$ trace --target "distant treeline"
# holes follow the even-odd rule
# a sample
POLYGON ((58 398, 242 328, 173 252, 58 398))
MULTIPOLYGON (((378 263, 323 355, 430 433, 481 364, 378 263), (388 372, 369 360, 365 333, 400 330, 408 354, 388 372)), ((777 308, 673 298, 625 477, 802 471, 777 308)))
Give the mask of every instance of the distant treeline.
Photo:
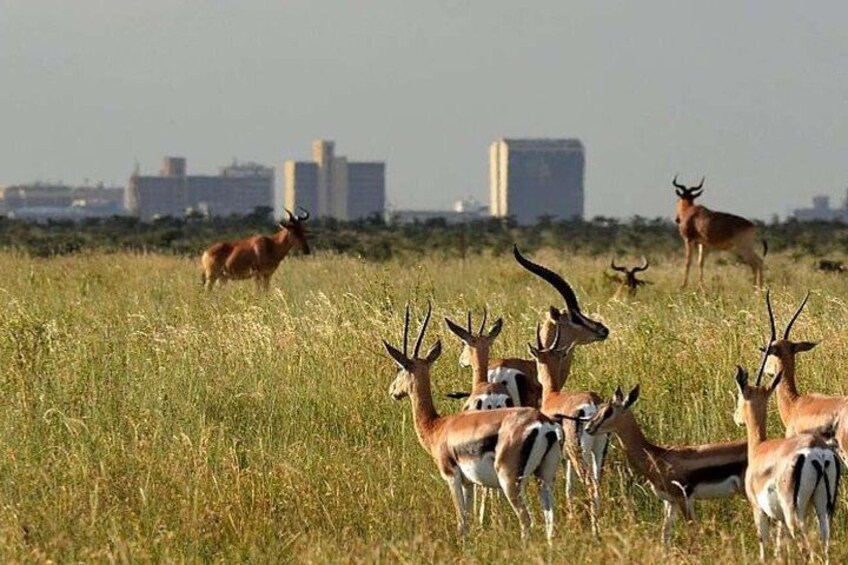
MULTIPOLYGON (((430 253, 453 257, 484 253, 500 254, 508 252, 515 241, 528 250, 544 247, 564 248, 587 254, 655 254, 680 253, 682 244, 675 225, 670 218, 647 219, 638 217, 625 221, 600 216, 588 221, 557 221, 543 217, 535 226, 519 226, 510 219, 484 219, 449 225, 443 219, 413 224, 387 224, 382 218, 376 217, 350 223, 327 219, 308 221, 312 249, 357 256, 376 261, 430 253)), ((90 219, 81 222, 55 221, 39 224, 0 217, 0 248, 16 250, 35 256, 44 257, 90 251, 134 251, 196 256, 214 241, 238 239, 257 233, 272 233, 277 225, 270 218, 269 210, 261 209, 248 216, 221 218, 164 218, 148 223, 129 217, 90 219)), ((848 249, 848 225, 836 222, 800 222, 791 220, 760 225, 760 233, 768 242, 770 251, 792 250, 808 255, 844 254, 848 249)))

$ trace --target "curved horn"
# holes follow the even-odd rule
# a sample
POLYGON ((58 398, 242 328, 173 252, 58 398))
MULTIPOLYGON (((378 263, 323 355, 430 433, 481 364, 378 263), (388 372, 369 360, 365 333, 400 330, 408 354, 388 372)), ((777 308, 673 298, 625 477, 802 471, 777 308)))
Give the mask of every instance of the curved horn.
POLYGON ((703 185, 705 181, 705 176, 704 176, 698 186, 694 186, 689 189, 691 191, 699 190, 703 188, 703 185))
POLYGON ((762 359, 757 375, 756 382, 756 386, 760 386, 761 381, 769 354, 769 348, 767 345, 764 349, 762 359))
POLYGON ((409 324, 410 326, 410 307, 407 301, 405 309, 404 327, 403 334, 403 352, 404 356, 409 357, 408 352, 409 324))
POLYGON ((473 333, 472 326, 472 315, 470 311, 468 311, 467 314, 467 329, 469 334, 473 333))
POLYGON ((638 267, 634 267, 632 270, 633 273, 645 271, 649 267, 649 263, 645 256, 642 256, 642 265, 638 267))
POLYGON ((558 291, 564 300, 570 311, 576 312, 580 312, 579 305, 575 293, 571 287, 561 276, 554 272, 525 258, 520 252, 516 244, 513 246, 514 256, 518 263, 527 270, 546 281, 558 291))
POLYGON ((286 208, 284 208, 284 210, 288 216, 289 221, 293 221, 295 218, 292 212, 286 208))
POLYGON ((615 264, 615 257, 613 256, 611 260, 610 267, 612 270, 623 273, 626 273, 626 268, 619 266, 615 264))
POLYGON ((672 185, 677 189, 685 191, 687 190, 687 187, 677 182, 678 175, 676 174, 672 182, 672 185))
POLYGON ((428 299, 428 307, 427 312, 420 328, 419 333, 416 340, 413 352, 413 358, 417 358, 423 341, 427 326, 428 326, 432 311, 432 306, 430 301, 428 299))
POLYGON ((784 332, 783 339, 785 340, 789 338, 790 332, 795 322, 808 301, 810 294, 809 290, 805 297, 791 319, 784 332))
POLYGON ((769 317, 770 329, 770 333, 769 346, 777 339, 776 334, 776 327, 774 315, 772 306, 770 298, 770 289, 766 289, 766 301, 767 309, 769 317))
POLYGON ((544 349, 541 338, 541 324, 537 322, 536 335, 537 350, 541 351, 544 349))
POLYGON ((556 324, 554 339, 548 351, 555 351, 559 349, 560 342, 562 335, 560 329, 560 325, 556 324))
POLYGON ((487 308, 484 308, 484 310, 483 315, 478 334, 482 336, 484 332, 487 319, 487 308))
POLYGON ((298 206, 297 209, 299 211, 296 217, 297 220, 303 222, 303 221, 307 221, 310 217, 310 213, 306 209, 301 206, 298 206))

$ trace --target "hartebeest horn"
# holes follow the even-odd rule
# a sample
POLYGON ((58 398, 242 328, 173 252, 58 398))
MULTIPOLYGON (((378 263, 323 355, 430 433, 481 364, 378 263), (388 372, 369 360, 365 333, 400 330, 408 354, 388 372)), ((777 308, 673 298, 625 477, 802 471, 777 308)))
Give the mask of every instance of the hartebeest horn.
POLYGON ((288 217, 288 221, 292 222, 295 218, 294 214, 289 210, 287 208, 283 208, 286 213, 288 217))
POLYGON ((678 175, 675 175, 674 179, 673 179, 672 183, 676 190, 675 189, 676 194, 679 198, 683 198, 687 193, 687 188, 683 185, 677 182, 678 175))
POLYGON ((623 273, 627 274, 627 269, 624 267, 619 266, 615 264, 615 259, 614 256, 611 260, 610 267, 612 270, 623 273))
POLYGON ((690 188, 690 191, 701 190, 705 181, 705 176, 703 176, 701 181, 699 185, 698 186, 694 186, 690 188))
POLYGON ((517 246, 513 245, 514 256, 518 263, 522 265, 527 270, 543 279, 556 289, 561 295, 570 311, 576 313, 580 313, 580 308, 575 293, 569 284, 558 274, 542 266, 532 262, 522 255, 517 246))
POLYGON ((298 212, 296 218, 298 221, 303 222, 308 220, 310 216, 310 213, 306 209, 301 206, 297 207, 298 212))
POLYGON ((413 352, 413 358, 417 358, 419 356, 420 348, 422 344, 426 330, 427 326, 428 326, 432 311, 432 306, 430 301, 428 301, 428 308, 424 319, 420 328, 419 333, 416 340, 413 352))
POLYGON ((784 332, 783 339, 788 340, 792 327, 799 316, 801 312, 805 306, 810 296, 810 292, 808 291, 805 297, 791 319, 784 332))
POLYGON ((631 272, 634 273, 645 271, 649 267, 649 263, 645 256, 642 256, 642 265, 638 267, 634 267, 631 272))

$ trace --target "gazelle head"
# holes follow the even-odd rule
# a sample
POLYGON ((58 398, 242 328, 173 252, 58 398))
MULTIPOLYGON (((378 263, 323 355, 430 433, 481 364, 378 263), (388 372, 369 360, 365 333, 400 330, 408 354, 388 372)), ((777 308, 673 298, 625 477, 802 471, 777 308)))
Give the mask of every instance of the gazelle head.
POLYGON ((784 373, 778 373, 766 387, 761 385, 765 360, 765 355, 754 385, 749 384, 747 371, 742 366, 737 366, 736 381, 738 389, 737 404, 734 414, 734 422, 739 426, 755 427, 760 429, 764 432, 766 423, 768 403, 769 398, 781 380, 784 373))
POLYGON ((561 370, 561 363, 570 350, 576 345, 573 343, 563 345, 562 334, 560 326, 555 326, 553 341, 549 346, 544 346, 542 337, 541 326, 537 324, 536 333, 536 345, 528 343, 528 347, 531 357, 537 361, 537 376, 544 386, 549 386, 544 384, 544 379, 553 379, 555 375, 559 375, 561 370))
POLYGON ((682 217, 684 212, 694 205, 695 199, 701 196, 703 192, 703 185, 706 177, 703 177, 699 185, 687 188, 686 186, 677 182, 677 176, 676 174, 672 182, 675 189, 676 194, 678 197, 676 222, 679 223, 682 217))
POLYGON ((398 350, 384 340, 384 346, 386 350, 398 366, 399 370, 390 388, 390 395, 397 400, 401 399, 421 389, 419 387, 429 387, 430 374, 429 368, 437 359, 441 353, 441 342, 437 341, 422 359, 419 355, 426 330, 432 311, 429 301, 427 312, 419 330, 411 357, 408 351, 408 343, 410 320, 410 307, 406 304, 403 337, 403 351, 398 350))
POLYGON ((639 397, 641 387, 637 384, 626 396, 623 393, 621 387, 617 387, 613 395, 612 399, 600 405, 596 413, 591 418, 586 425, 585 429, 586 433, 593 435, 614 432, 629 419, 624 416, 630 415, 630 408, 636 401, 639 397))
POLYGON ((584 344, 605 340, 609 335, 609 329, 600 322, 593 320, 582 313, 576 296, 572 288, 561 276, 546 268, 531 261, 522 255, 517 246, 513 248, 514 256, 518 263, 527 270, 546 281, 558 291, 566 303, 566 308, 561 309, 551 306, 542 329, 543 343, 548 343, 552 341, 555 329, 559 328, 565 343, 584 344))
POLYGON ((304 223, 309 219, 310 215, 308 211, 301 207, 298 207, 296 215, 286 209, 287 219, 280 222, 279 229, 288 231, 292 236, 295 242, 304 254, 309 255, 311 252, 307 239, 307 233, 305 229, 304 223))
POLYGON ((770 325, 770 336, 769 343, 760 350, 768 355, 765 372, 770 375, 775 375, 783 371, 790 365, 794 367, 794 358, 797 353, 812 350, 818 343, 805 341, 797 342, 789 340, 791 329, 803 310, 810 296, 808 292, 787 325, 781 338, 777 339, 775 318, 770 298, 770 290, 766 291, 766 302, 770 325))
POLYGON ((613 257, 611 261, 610 268, 614 271, 621 273, 623 276, 621 280, 621 284, 628 289, 630 296, 634 295, 639 287, 651 283, 637 278, 637 273, 647 270, 649 266, 648 260, 643 256, 641 265, 630 268, 619 266, 615 263, 615 258, 613 257))
POLYGON ((460 357, 459 362, 462 367, 471 367, 475 357, 488 359, 490 349, 491 345, 501 332, 503 325, 503 318, 498 318, 487 333, 485 327, 487 319, 487 310, 484 309, 482 320, 477 333, 475 334, 472 328, 472 317, 471 312, 467 312, 467 328, 464 328, 445 317, 445 321, 450 331, 460 339, 463 343, 463 349, 460 357))

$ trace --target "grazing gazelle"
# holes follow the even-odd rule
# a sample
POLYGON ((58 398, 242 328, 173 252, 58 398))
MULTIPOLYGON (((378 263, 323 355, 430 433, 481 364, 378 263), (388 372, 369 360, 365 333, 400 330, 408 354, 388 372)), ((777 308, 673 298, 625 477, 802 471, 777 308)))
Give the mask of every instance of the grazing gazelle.
POLYGON ((215 243, 204 251, 201 260, 203 270, 202 280, 207 290, 211 290, 216 283, 220 284, 227 281, 254 278, 258 288, 268 291, 271 277, 281 262, 294 246, 298 245, 304 254, 310 254, 304 223, 309 217, 309 213, 302 209, 296 216, 286 209, 288 220, 280 222, 278 232, 272 236, 256 235, 240 241, 215 243))
MULTIPOLYGON (((566 304, 566 308, 561 309, 551 306, 542 327, 542 343, 546 345, 551 344, 556 328, 560 329, 562 345, 568 352, 561 364, 560 372, 556 376, 558 385, 562 386, 569 374, 574 350, 572 346, 583 345, 605 340, 609 334, 609 330, 601 323, 591 319, 582 313, 576 295, 570 285, 558 274, 529 260, 514 246, 513 250, 516 261, 527 270, 544 280, 559 292, 566 304)), ((490 360, 488 379, 493 382, 503 382, 521 398, 521 405, 539 407, 541 400, 542 389, 536 377, 536 363, 531 359, 507 358, 490 360)))
POLYGON ((396 400, 409 396, 412 404, 414 425, 420 444, 433 458, 441 475, 450 488, 456 510, 459 532, 466 531, 472 493, 471 484, 502 489, 519 519, 523 538, 529 534, 531 520, 523 499, 523 492, 528 479, 534 475, 539 481, 541 506, 544 514, 546 535, 549 542, 553 536, 554 517, 553 484, 561 456, 562 429, 559 424, 532 408, 518 408, 463 412, 442 417, 437 413, 432 397, 430 367, 441 354, 441 344, 438 340, 423 358, 419 354, 431 313, 430 305, 421 326, 411 356, 408 350, 409 322, 409 308, 407 304, 405 316, 402 352, 384 341, 386 350, 400 369, 390 388, 390 395, 396 400))
MULTIPOLYGON (((761 287, 763 282, 763 260, 755 251, 757 228, 751 221, 736 215, 711 210, 694 202, 702 193, 704 178, 698 186, 689 188, 677 182, 677 175, 672 182, 678 197, 676 208, 676 221, 679 231, 685 243, 685 264, 683 286, 687 286, 694 245, 698 244, 698 253, 699 281, 703 282, 704 262, 708 249, 725 250, 733 250, 752 268, 755 287, 761 287)), ((767 243, 763 240, 763 258, 767 252, 767 243)))
POLYGON ((654 493, 664 502, 664 512, 662 534, 663 543, 668 543, 676 513, 681 513, 686 520, 694 520, 694 500, 729 497, 743 492, 743 480, 747 459, 747 442, 743 440, 690 446, 672 446, 664 447, 653 444, 645 437, 630 408, 639 396, 639 385, 636 385, 625 398, 619 386, 611 400, 602 404, 586 426, 585 431, 590 434, 614 433, 618 436, 631 466, 649 482, 654 493))
POLYGON ((450 331, 462 341, 463 349, 460 358, 460 366, 472 367, 472 389, 470 394, 462 393, 452 393, 450 397, 457 398, 468 397, 462 410, 483 410, 514 407, 519 405, 517 398, 512 398, 508 390, 504 384, 487 381, 489 354, 491 345, 501 332, 503 324, 503 319, 499 318, 486 334, 485 329, 487 314, 485 309, 478 334, 473 334, 470 311, 467 316, 467 329, 462 327, 445 317, 445 321, 450 331))
POLYGON ((649 266, 648 260, 643 255, 642 260, 642 265, 630 268, 616 265, 615 258, 612 258, 610 268, 614 271, 621 273, 623 276, 619 278, 613 276, 619 283, 613 298, 620 298, 626 291, 629 297, 634 297, 639 287, 648 284, 654 284, 649 281, 642 280, 637 278, 637 273, 647 270, 649 266))
MULTIPOLYGON (((820 536, 827 556, 830 533, 830 525, 837 498, 840 475, 839 463, 835 454, 818 434, 804 433, 791 437, 768 440, 766 431, 768 400, 783 376, 779 372, 768 386, 760 386, 766 359, 764 355, 755 386, 748 385, 748 375, 741 366, 737 368, 738 402, 734 417, 736 423, 747 427, 748 467, 745 474, 745 491, 752 508, 759 539, 760 559, 764 560, 768 540, 770 519, 786 526, 793 539, 799 529, 806 545, 806 537, 803 526, 808 506, 812 501, 818 519, 820 536)), ((779 525, 777 547, 779 551, 782 529, 779 525)))
POLYGON ((531 356, 537 361, 537 376, 543 388, 542 413, 556 420, 570 419, 567 425, 563 421, 564 437, 564 445, 563 454, 566 460, 566 495, 570 500, 574 475, 576 472, 590 493, 592 499, 591 514, 593 528, 596 528, 600 499, 599 487, 602 468, 608 445, 608 434, 600 433, 593 435, 586 433, 584 428, 586 420, 594 416, 602 402, 600 395, 590 391, 565 392, 557 382, 561 364, 568 351, 561 346, 561 332, 557 326, 553 342, 549 347, 543 347, 540 328, 536 329, 536 346, 528 344, 531 356))
POLYGON ((770 293, 767 289, 766 300, 770 326, 770 341, 763 350, 768 355, 765 372, 771 375, 784 374, 777 389, 777 404, 780 417, 785 427, 785 436, 790 437, 798 433, 826 430, 831 427, 835 433, 835 437, 843 454, 848 453, 848 422, 841 419, 840 414, 845 413, 848 417, 848 397, 817 394, 799 394, 796 381, 796 354, 810 350, 816 346, 816 342, 797 342, 789 340, 791 330, 806 304, 809 297, 809 292, 805 297, 785 328, 781 339, 777 338, 775 320, 770 298, 770 293))

